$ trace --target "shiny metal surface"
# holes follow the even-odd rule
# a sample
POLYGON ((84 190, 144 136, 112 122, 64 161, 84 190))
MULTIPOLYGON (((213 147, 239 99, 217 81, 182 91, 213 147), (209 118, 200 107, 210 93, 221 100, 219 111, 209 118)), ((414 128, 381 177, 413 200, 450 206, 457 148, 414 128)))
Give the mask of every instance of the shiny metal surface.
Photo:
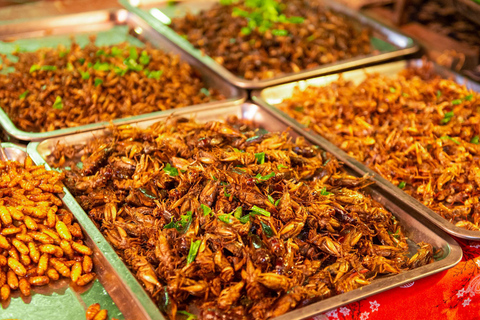
MULTIPOLYGON (((40 19, 29 21, 0 22, 0 42, 0 49, 13 51, 19 48, 23 50, 35 50, 44 46, 55 47, 59 44, 69 45, 71 36, 75 36, 76 40, 80 39, 84 43, 88 42, 88 34, 102 34, 101 41, 97 36, 97 43, 112 45, 119 42, 128 41, 140 45, 146 41, 166 52, 170 52, 180 55, 181 60, 188 63, 199 72, 206 86, 215 88, 227 98, 222 101, 215 101, 205 104, 185 107, 191 112, 198 106, 207 105, 210 109, 219 108, 227 105, 244 103, 246 96, 246 92, 227 83, 219 76, 196 59, 192 57, 166 39, 136 15, 122 9, 107 11, 99 11, 77 14, 71 14, 45 19, 40 19), (136 36, 128 35, 128 29, 135 29, 136 36), (126 32, 121 30, 121 26, 128 27, 126 32), (16 45, 14 40, 21 41, 16 45)), ((109 126, 110 122, 102 122, 47 132, 25 132, 16 127, 5 112, 0 107, 0 123, 8 135, 22 141, 38 141, 48 138, 93 130, 109 126)), ((178 108, 114 120, 114 124, 119 125, 153 118, 177 112, 178 108)))
MULTIPOLYGON (((394 214, 405 228, 407 236, 415 242, 425 241, 442 250, 442 255, 433 263, 398 275, 377 278, 370 285, 313 304, 290 312, 275 319, 304 319, 340 306, 430 275, 452 267, 458 263, 462 256, 462 251, 458 244, 449 236, 415 211, 409 212, 397 198, 390 195, 377 185, 373 185, 368 188, 368 192, 394 214)), ((120 277, 123 283, 127 284, 129 291, 132 295, 131 309, 137 308, 145 310, 147 318, 154 319, 164 319, 160 312, 114 251, 91 222, 87 223, 88 218, 86 214, 75 201, 68 191, 65 196, 71 209, 83 224, 86 232, 92 237, 112 267, 111 274, 120 277)), ((235 115, 240 118, 252 120, 257 126, 262 127, 270 131, 284 131, 289 125, 285 119, 271 115, 273 111, 251 103, 246 103, 242 105, 231 105, 221 109, 197 108, 194 114, 185 110, 179 110, 176 115, 187 117, 195 116, 198 121, 206 121, 224 118, 229 115, 235 115)), ((44 162, 46 158, 54 149, 58 143, 71 145, 78 144, 84 144, 91 139, 109 133, 105 129, 63 137, 53 138, 40 142, 33 142, 28 145, 28 152, 37 162, 44 162)), ((154 123, 159 119, 139 122, 132 125, 144 128, 154 123)), ((304 135, 303 129, 293 127, 291 131, 292 136, 304 135)), ((358 175, 348 162, 346 168, 353 174, 358 175)), ((311 143, 317 144, 314 139, 307 138, 311 143)))
MULTIPOLYGON (((70 284, 70 279, 63 278, 53 282, 46 286, 32 288, 32 295, 28 297, 21 296, 18 290, 13 294, 11 300, 0 303, 3 308, 2 310, 0 306, 0 318, 5 319, 20 319, 25 320, 48 319, 80 319, 85 318, 85 311, 88 306, 94 303, 100 303, 102 309, 107 309, 110 317, 121 319, 125 318, 110 296, 111 295, 120 296, 127 300, 129 297, 121 294, 116 287, 117 280, 108 275, 109 266, 88 234, 84 233, 87 242, 91 248, 94 248, 95 255, 94 262, 94 271, 97 275, 97 279, 91 284, 85 287, 80 287, 70 284)), ((10 143, 2 143, 1 146, 4 150, 8 159, 23 163, 27 155, 25 147, 10 143)), ((129 314, 129 310, 125 310, 124 316, 129 314)), ((127 317, 129 320, 134 318, 127 317)))
MULTIPOLYGON (((372 175, 377 184, 383 192, 388 193, 391 197, 395 197, 402 201, 408 210, 417 212, 425 217, 445 231, 457 237, 474 240, 480 240, 480 232, 468 230, 456 226, 422 204, 421 202, 410 196, 374 171, 348 155, 342 150, 324 138, 310 130, 306 130, 303 126, 283 112, 273 106, 292 95, 293 90, 297 85, 301 90, 309 86, 324 86, 337 79, 339 74, 329 75, 330 76, 319 77, 303 81, 299 81, 277 86, 260 91, 253 91, 252 96, 254 101, 268 109, 276 115, 285 119, 286 123, 291 126, 302 131, 310 139, 333 154, 339 159, 354 169, 360 174, 368 173, 372 175)), ((342 73, 345 80, 351 80, 357 83, 365 79, 365 72, 382 74, 392 76, 409 66, 421 66, 424 62, 421 60, 410 60, 406 61, 401 61, 342 73)), ((453 80, 460 84, 464 84, 470 89, 480 92, 480 85, 445 68, 435 65, 435 70, 439 75, 453 80)))
POLYGON ((195 13, 200 10, 209 8, 219 1, 178 1, 154 0, 118 0, 125 8, 143 18, 146 22, 179 47, 200 61, 228 81, 238 87, 249 89, 259 89, 284 83, 359 67, 369 64, 377 63, 408 55, 418 51, 419 47, 414 40, 366 16, 332 0, 314 0, 323 2, 327 7, 348 16, 364 25, 369 26, 373 31, 373 37, 383 44, 380 53, 357 57, 352 59, 344 60, 295 73, 287 74, 270 79, 262 80, 247 80, 235 75, 216 62, 210 57, 203 54, 186 40, 153 15, 150 10, 154 8, 158 9, 169 18, 182 16, 187 12, 195 13))

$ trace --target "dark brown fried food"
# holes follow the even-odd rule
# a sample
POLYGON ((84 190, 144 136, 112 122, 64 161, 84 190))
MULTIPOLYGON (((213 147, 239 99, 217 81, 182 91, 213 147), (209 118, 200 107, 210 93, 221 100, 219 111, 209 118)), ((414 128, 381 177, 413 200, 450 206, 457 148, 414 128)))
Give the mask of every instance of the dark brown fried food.
MULTIPOLYGON (((80 159, 66 157, 64 165, 74 168, 66 173, 66 183, 76 198, 160 308, 173 320, 176 314, 199 311, 199 319, 266 319, 285 313, 299 305, 313 302, 367 285, 380 274, 395 274, 433 261, 431 244, 419 244, 418 254, 409 259, 407 237, 395 217, 362 190, 371 183, 368 179, 349 176, 330 155, 298 138, 294 142, 288 133, 270 133, 260 129, 253 130, 248 123, 231 117, 225 122, 197 123, 191 120, 172 118, 143 130, 128 126, 114 128, 113 133, 89 142, 84 148, 80 159), (108 147, 107 160, 101 155, 108 147)), ((56 153, 48 160, 55 164, 63 155, 56 153)))
POLYGON ((432 67, 428 64, 421 68, 409 68, 392 78, 373 74, 357 85, 342 78, 325 87, 310 87, 303 91, 296 89, 292 97, 283 101, 279 107, 290 115, 336 144, 355 158, 365 163, 370 167, 455 225, 472 230, 480 230, 480 146, 479 142, 480 130, 480 94, 450 80, 445 80, 434 74, 432 67))
POLYGON ((17 52, 13 54, 19 58, 18 62, 8 62, 6 66, 13 66, 15 71, 5 75, 0 75, 0 106, 19 129, 30 132, 43 132, 132 116, 224 99, 216 90, 206 88, 199 74, 186 63, 180 61, 179 56, 165 53, 149 46, 142 48, 133 47, 126 43, 115 46, 95 46, 92 39, 91 43, 82 48, 74 42, 69 49, 60 47, 56 49, 42 49, 35 52, 17 52))
POLYGON ((194 15, 188 12, 185 17, 173 19, 170 27, 189 41, 194 46, 236 75, 249 80, 261 80, 316 67, 338 61, 372 53, 373 49, 370 43, 370 31, 355 22, 350 18, 325 8, 319 1, 299 0, 279 1, 282 14, 287 17, 299 17, 305 20, 300 23, 292 23, 276 22, 265 31, 255 29, 247 35, 241 29, 249 27, 249 19, 233 14, 234 10, 239 10, 251 11, 251 8, 245 6, 245 1, 239 1, 229 5, 216 4, 210 9, 194 15))

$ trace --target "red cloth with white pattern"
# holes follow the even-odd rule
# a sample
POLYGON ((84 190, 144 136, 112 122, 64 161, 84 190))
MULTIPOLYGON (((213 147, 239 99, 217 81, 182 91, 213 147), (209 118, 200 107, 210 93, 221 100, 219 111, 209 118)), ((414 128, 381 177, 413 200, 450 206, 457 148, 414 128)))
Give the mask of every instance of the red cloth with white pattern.
POLYGON ((480 242, 456 239, 462 247, 464 256, 461 262, 453 268, 388 291, 378 294, 357 302, 349 304, 312 318, 311 320, 394 320, 456 319, 467 320, 480 319, 480 242))

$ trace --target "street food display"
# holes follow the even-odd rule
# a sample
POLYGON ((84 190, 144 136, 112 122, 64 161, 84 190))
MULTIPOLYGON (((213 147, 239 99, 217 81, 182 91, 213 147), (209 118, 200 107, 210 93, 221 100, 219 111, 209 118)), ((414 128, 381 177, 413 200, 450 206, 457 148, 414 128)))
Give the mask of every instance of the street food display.
POLYGON ((34 24, 17 21, 0 25, 0 122, 4 141, 0 149, 0 299, 5 318, 16 314, 17 307, 54 309, 72 297, 71 317, 85 316, 87 320, 113 319, 230 320, 289 318, 303 320, 455 266, 463 256, 459 244, 440 229, 453 232, 425 218, 432 217, 475 238, 480 225, 480 95, 476 86, 438 75, 432 66, 404 60, 375 67, 385 74, 351 70, 362 78, 332 74, 416 52, 418 46, 413 40, 357 12, 353 12, 332 1, 282 0, 223 0, 210 3, 190 2, 132 3, 119 0, 126 9, 112 9, 40 19, 34 24))
POLYGON ((480 230, 480 161, 480 95, 462 85, 437 76, 429 63, 420 68, 412 67, 401 72, 394 78, 371 73, 359 84, 340 78, 327 86, 309 87, 304 90, 296 89, 292 97, 283 101, 279 107, 300 122, 325 137, 355 158, 364 163, 455 225, 470 230, 480 230))
POLYGON ((78 286, 84 286, 94 280, 96 275, 93 271, 92 250, 83 243, 83 232, 71 213, 63 207, 63 202, 55 195, 64 191, 62 181, 65 174, 55 171, 47 171, 43 165, 37 166, 27 157, 24 165, 14 161, 0 161, 0 297, 0 301, 8 301, 12 292, 19 291, 25 297, 32 295, 32 287, 44 286, 61 278, 68 278, 78 286))
POLYGON ((106 46, 95 46, 93 36, 91 42, 82 48, 74 42, 69 48, 60 46, 56 49, 45 48, 32 52, 19 51, 13 54, 19 59, 15 62, 5 59, 5 68, 13 67, 15 71, 5 74, 0 74, 0 106, 19 129, 29 132, 43 132, 132 116, 224 99, 217 90, 207 89, 200 76, 189 64, 181 61, 178 55, 165 53, 148 45, 143 48, 124 43, 106 46))
POLYGON ((274 133, 254 127, 251 122, 230 117, 224 122, 214 121, 203 123, 172 116, 145 129, 126 126, 112 128, 112 133, 96 137, 83 146, 58 144, 48 160, 51 165, 66 168, 65 184, 116 251, 165 314, 174 319, 178 315, 195 313, 200 319, 245 319, 249 317, 264 319, 281 315, 292 309, 370 284, 372 280, 383 275, 396 274, 433 262, 434 248, 428 243, 411 244, 398 220, 363 190, 371 183, 367 177, 359 178, 347 174, 337 160, 321 149, 310 145, 301 137, 295 139, 287 132, 274 133))
POLYGON ((274 0, 262 1, 257 0, 221 1, 210 9, 204 10, 197 14, 188 13, 183 17, 174 18, 170 27, 179 34, 183 36, 194 46, 236 75, 249 80, 262 80, 315 67, 372 53, 374 50, 370 41, 371 30, 367 27, 362 27, 358 22, 342 14, 332 11, 319 2, 303 0, 279 1, 274 0))

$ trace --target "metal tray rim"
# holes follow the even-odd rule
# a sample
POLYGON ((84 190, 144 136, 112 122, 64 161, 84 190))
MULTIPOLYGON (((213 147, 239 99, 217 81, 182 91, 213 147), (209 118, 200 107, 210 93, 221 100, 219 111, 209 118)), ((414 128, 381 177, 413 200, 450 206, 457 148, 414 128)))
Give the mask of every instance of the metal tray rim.
POLYGON ((247 80, 235 75, 224 67, 216 62, 209 56, 203 54, 185 39, 179 35, 169 27, 165 25, 140 8, 133 5, 127 0, 119 0, 119 3, 130 12, 135 14, 143 19, 151 26, 180 48, 200 61, 212 70, 237 87, 247 89, 260 89, 284 83, 337 72, 369 64, 383 62, 396 58, 409 55, 415 53, 420 50, 418 43, 412 38, 377 21, 367 15, 352 10, 338 3, 333 0, 329 0, 327 6, 331 7, 357 20, 361 17, 370 26, 384 28, 397 35, 406 39, 407 47, 375 55, 368 55, 340 61, 339 63, 335 63, 329 64, 312 69, 303 70, 297 73, 292 73, 283 75, 269 79, 261 80, 247 80))
MULTIPOLYGON (((442 239, 448 251, 447 255, 441 260, 401 274, 381 279, 376 283, 339 295, 329 298, 297 310, 291 311, 284 315, 275 318, 276 320, 299 319, 303 319, 357 300, 363 299, 367 297, 421 278, 430 273, 433 274, 450 268, 457 264, 461 259, 463 254, 461 249, 454 239, 432 224, 424 227, 429 229, 442 239), (410 277, 404 277, 406 273, 410 277)), ((108 251, 110 259, 117 257, 117 263, 113 267, 118 270, 120 275, 127 274, 130 280, 133 280, 134 287, 142 289, 143 293, 141 299, 141 303, 146 302, 150 308, 153 304, 156 313, 149 313, 152 318, 159 317, 160 311, 156 308, 151 300, 137 281, 132 275, 126 266, 118 257, 118 256, 91 221, 90 222, 95 230, 96 239, 101 242, 105 242, 104 248, 108 251)), ((31 142, 27 148, 28 153, 34 160, 44 163, 46 163, 36 148, 43 142, 31 142)), ((67 189, 66 194, 74 207, 81 214, 82 218, 90 220, 85 212, 76 201, 67 189)), ((183 109, 178 115, 188 116, 190 113, 183 109)), ((256 105, 267 112, 271 113, 271 110, 265 108, 260 105, 256 105)), ((294 130, 303 135, 303 131, 293 128, 294 130)), ((284 120, 274 115, 276 119, 280 120, 286 124, 284 120)), ((93 135, 94 133, 102 131, 88 132, 93 135)), ((246 103, 246 104, 255 105, 254 103, 246 103)), ((48 140, 43 141, 45 144, 48 140)), ((138 290, 134 291, 138 294, 138 290)))
MULTIPOLYGON (((301 129, 303 134, 316 142, 323 148, 328 150, 342 161, 357 169, 361 173, 366 173, 370 174, 380 187, 385 191, 396 197, 424 216, 443 230, 450 234, 460 238, 472 240, 480 240, 480 231, 467 230, 454 225, 427 207, 418 200, 409 195, 373 170, 352 157, 319 134, 308 129, 282 111, 265 101, 262 97, 263 91, 276 88, 271 87, 261 90, 254 90, 251 95, 254 102, 268 109, 278 117, 283 118, 288 125, 294 128, 301 129)), ((479 84, 459 74, 435 64, 435 69, 446 75, 448 74, 456 79, 465 81, 465 84, 470 83, 476 87, 480 88, 479 84)), ((420 59, 413 59, 409 60, 404 60, 404 62, 418 64, 424 61, 420 59)), ((313 80, 325 77, 324 76, 305 80, 313 80)), ((388 64, 378 65, 383 66, 399 62, 393 62, 388 64)), ((369 67, 364 69, 368 71, 369 67)), ((294 83, 299 81, 291 81, 294 83)), ((348 71, 353 72, 358 70, 348 71)))

